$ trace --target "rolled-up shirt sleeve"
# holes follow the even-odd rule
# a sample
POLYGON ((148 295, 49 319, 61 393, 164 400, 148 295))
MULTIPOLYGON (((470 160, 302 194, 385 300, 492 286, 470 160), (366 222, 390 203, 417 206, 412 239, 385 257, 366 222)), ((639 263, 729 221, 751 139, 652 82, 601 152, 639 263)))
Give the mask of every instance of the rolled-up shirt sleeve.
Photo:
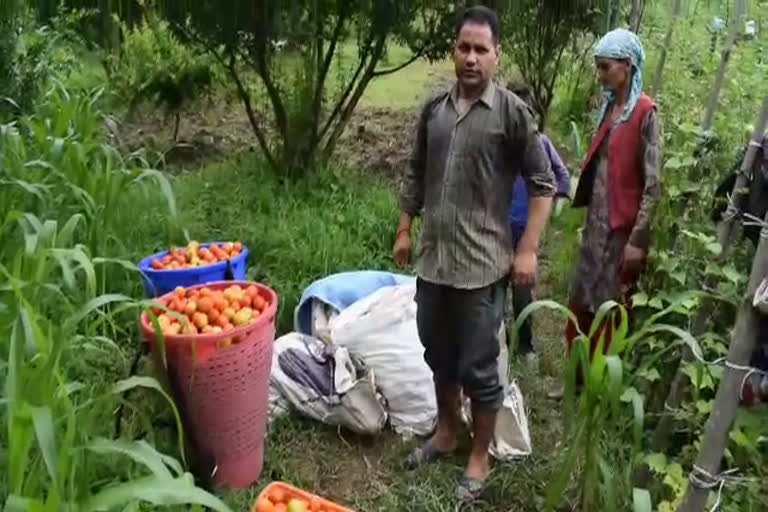
POLYGON ((556 181, 549 158, 539 138, 540 133, 537 127, 532 113, 526 105, 519 101, 509 103, 507 125, 512 133, 507 133, 511 140, 512 148, 518 154, 513 156, 513 161, 517 161, 515 171, 520 172, 526 184, 529 197, 553 197, 556 192, 556 181))
POLYGON ((541 139, 550 160, 557 184, 557 196, 562 197, 570 198, 570 175, 566 165, 564 163, 551 141, 547 136, 542 134, 541 139))
POLYGON ((630 243, 638 248, 647 249, 650 244, 650 227, 653 214, 661 198, 661 157, 660 124, 655 111, 653 109, 644 120, 641 131, 642 143, 644 178, 644 188, 640 206, 633 229, 630 235, 630 243))
POLYGON ((413 146, 404 171, 400 188, 399 201, 401 211, 415 217, 419 215, 424 205, 425 182, 424 178, 427 156, 427 124, 432 101, 428 101, 422 110, 417 125, 413 146))

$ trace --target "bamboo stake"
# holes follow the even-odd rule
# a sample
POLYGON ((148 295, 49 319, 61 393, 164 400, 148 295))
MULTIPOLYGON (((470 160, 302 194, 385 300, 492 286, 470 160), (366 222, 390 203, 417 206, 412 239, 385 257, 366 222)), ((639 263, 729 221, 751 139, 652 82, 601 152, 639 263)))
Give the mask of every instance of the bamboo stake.
POLYGON ((745 9, 745 0, 735 0, 735 14, 730 23, 727 41, 723 49, 716 79, 708 101, 702 124, 702 135, 706 137, 707 133, 710 131, 714 115, 717 108, 720 93, 722 88, 731 54, 734 47, 739 28, 745 9))
POLYGON ((663 70, 666 61, 668 50, 671 45, 674 29, 677 23, 681 10, 682 4, 682 0, 675 0, 673 8, 672 16, 661 51, 655 72, 652 89, 651 89, 653 97, 654 96, 658 95, 661 89, 663 70))
MULTIPOLYGON (((747 372, 727 365, 719 385, 712 413, 707 422, 705 432, 701 442, 702 447, 694 467, 704 471, 693 470, 700 474, 711 475, 718 474, 731 429, 739 406, 741 389, 747 372)), ((732 365, 747 366, 753 351, 757 343, 760 314, 753 306, 752 302, 754 294, 761 281, 768 276, 768 230, 764 228, 753 263, 747 291, 744 297, 738 314, 732 339, 727 358, 732 365)), ((683 502, 677 512, 701 512, 706 504, 710 491, 710 487, 704 487, 690 483, 683 502)), ((719 484, 716 478, 710 484, 719 484)), ((768 213, 764 221, 768 224, 768 213)))
POLYGON ((630 15, 630 28, 632 32, 639 33, 640 26, 643 15, 643 12, 645 8, 645 0, 632 0, 630 15))
MULTIPOLYGON (((763 137, 768 126, 768 95, 765 95, 759 116, 751 137, 751 141, 743 158, 739 173, 731 193, 732 203, 735 209, 730 206, 717 228, 718 242, 723 249, 717 261, 724 262, 727 258, 728 250, 731 244, 731 240, 738 218, 736 213, 743 210, 746 199, 746 195, 739 192, 748 185, 749 179, 759 148, 762 144, 763 137)), ((674 425, 674 411, 678 409, 684 396, 687 382, 683 370, 687 364, 693 361, 693 355, 690 349, 686 346, 682 358, 672 382, 661 418, 654 432, 651 444, 652 451, 656 452, 665 450, 674 425)), ((708 308, 701 308, 694 319, 692 333, 695 337, 704 332, 710 312, 708 308)))

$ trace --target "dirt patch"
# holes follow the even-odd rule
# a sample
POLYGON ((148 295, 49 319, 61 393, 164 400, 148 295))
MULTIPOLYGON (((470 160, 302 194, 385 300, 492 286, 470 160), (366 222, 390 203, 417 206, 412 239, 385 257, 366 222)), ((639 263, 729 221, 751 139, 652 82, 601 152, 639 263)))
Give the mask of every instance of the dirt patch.
MULTIPOLYGON (((177 140, 173 139, 176 117, 147 104, 119 120, 115 120, 111 128, 121 147, 129 151, 147 148, 163 154, 167 165, 193 167, 242 151, 259 151, 258 144, 239 98, 220 92, 184 110, 181 114, 177 140)), ((409 153, 418 113, 419 105, 408 108, 370 106, 363 104, 357 108, 337 146, 335 160, 367 173, 395 177, 404 166, 409 153)), ((429 77, 430 84, 423 99, 450 86, 453 76, 442 72, 433 71, 429 77)))
POLYGON ((121 146, 130 151, 146 148, 163 154, 167 165, 194 167, 216 159, 225 157, 235 152, 255 150, 256 141, 242 106, 240 102, 222 95, 216 95, 209 100, 203 101, 181 113, 177 139, 174 141, 173 136, 176 120, 174 115, 166 113, 162 110, 145 106, 126 116, 116 125, 116 130, 121 146))
POLYGON ((374 108, 368 108, 358 111, 341 140, 337 151, 336 158, 352 168, 359 169, 366 173, 391 177, 396 177, 404 167, 410 153, 417 112, 374 108))
MULTIPOLYGON (((183 112, 177 140, 173 140, 175 118, 160 111, 143 110, 117 124, 117 132, 121 145, 129 151, 134 151, 140 148, 150 148, 163 154, 168 165, 194 167, 225 156, 244 151, 259 151, 256 139, 240 103, 220 101, 203 110, 198 109, 183 112)), ((417 111, 368 107, 360 107, 355 113, 337 147, 335 159, 349 167, 378 175, 393 177, 402 169, 409 154, 417 111)))

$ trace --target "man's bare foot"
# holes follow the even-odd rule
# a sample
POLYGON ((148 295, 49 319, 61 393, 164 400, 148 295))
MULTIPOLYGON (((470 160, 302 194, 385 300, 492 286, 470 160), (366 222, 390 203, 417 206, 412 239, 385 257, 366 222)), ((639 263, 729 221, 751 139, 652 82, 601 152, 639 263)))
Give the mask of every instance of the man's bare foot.
POLYGON ((453 452, 457 449, 458 443, 457 433, 449 430, 450 429, 440 429, 439 426, 435 433, 429 441, 436 450, 443 453, 449 453, 453 452))
POLYGON ((491 472, 490 459, 487 452, 481 455, 475 454, 474 452, 470 454, 467 466, 465 472, 466 476, 474 480, 483 481, 487 479, 491 472))

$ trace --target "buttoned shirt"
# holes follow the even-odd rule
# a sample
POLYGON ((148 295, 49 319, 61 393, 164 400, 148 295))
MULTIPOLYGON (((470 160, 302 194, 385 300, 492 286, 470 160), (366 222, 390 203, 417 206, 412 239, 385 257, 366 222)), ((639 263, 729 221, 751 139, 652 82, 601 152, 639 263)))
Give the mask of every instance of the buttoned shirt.
POLYGON ((422 110, 417 126, 414 146, 402 179, 400 194, 400 209, 413 217, 421 216, 422 223, 417 251, 417 273, 426 281, 462 289, 476 289, 494 283, 509 273, 513 256, 513 244, 507 214, 516 176, 523 175, 530 197, 553 196, 555 192, 555 180, 549 159, 539 141, 539 133, 531 109, 513 93, 490 82, 482 94, 463 114, 459 113, 458 85, 427 102, 422 110))

